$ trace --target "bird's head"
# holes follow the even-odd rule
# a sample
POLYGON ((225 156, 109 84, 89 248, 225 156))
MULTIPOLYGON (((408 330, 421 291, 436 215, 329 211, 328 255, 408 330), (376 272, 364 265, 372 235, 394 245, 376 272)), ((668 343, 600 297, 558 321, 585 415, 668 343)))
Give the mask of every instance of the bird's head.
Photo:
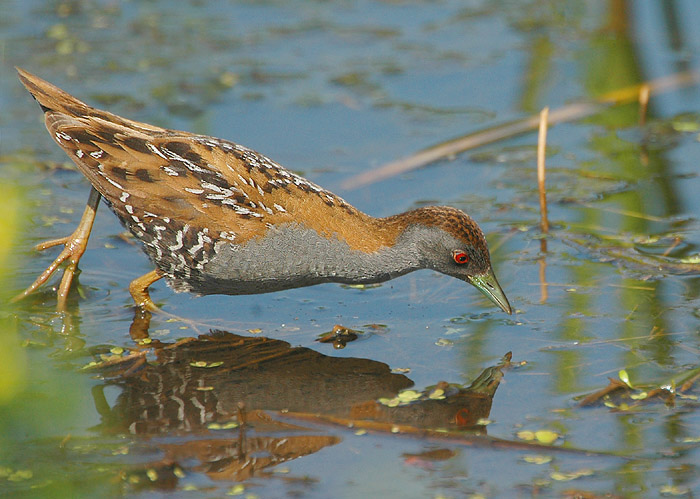
POLYGON ((407 225, 407 232, 416 231, 422 234, 414 239, 420 256, 421 266, 452 276, 472 284, 495 304, 508 314, 512 313, 511 307, 493 272, 486 240, 481 229, 473 219, 460 210, 449 207, 431 207, 418 208, 404 215, 407 225))

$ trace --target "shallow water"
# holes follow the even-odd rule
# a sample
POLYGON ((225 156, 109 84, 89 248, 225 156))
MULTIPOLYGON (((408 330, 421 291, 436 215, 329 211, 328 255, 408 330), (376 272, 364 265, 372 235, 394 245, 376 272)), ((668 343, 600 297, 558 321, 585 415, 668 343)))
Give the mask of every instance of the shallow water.
MULTIPOLYGON (((535 133, 510 138, 429 166, 354 189, 342 188, 348 178, 449 139, 649 80, 698 68, 700 14, 693 3, 514 2, 312 2, 148 3, 2 2, 0 25, 0 154, 3 203, 2 298, 4 304, 48 265, 58 251, 31 252, 33 244, 70 233, 80 218, 88 192, 87 183, 45 132, 39 110, 17 80, 12 66, 22 66, 94 105, 134 119, 229 139, 260 151, 336 193, 364 211, 380 217, 430 203, 453 205, 470 213, 487 233, 498 278, 517 312, 508 317, 462 282, 425 270, 366 290, 331 284, 257 296, 195 298, 156 284, 151 295, 164 310, 185 320, 154 316, 148 334, 166 345, 216 329, 282 341, 329 356, 384 364, 428 394, 439 381, 466 386, 510 351, 514 356, 493 396, 488 425, 438 436, 378 427, 363 433, 321 410, 342 405, 343 397, 329 387, 301 396, 312 419, 299 419, 265 405, 278 423, 305 427, 291 432, 251 421, 249 429, 197 427, 144 434, 117 423, 129 387, 119 375, 82 367, 122 348, 138 348, 128 334, 134 316, 127 283, 152 269, 138 245, 118 237, 124 230, 104 205, 100 209, 67 320, 54 315, 55 294, 49 287, 23 302, 3 307, 4 352, 0 353, 0 490, 55 496, 122 492, 139 495, 225 495, 348 497, 388 495, 427 497, 562 495, 571 491, 628 495, 697 494, 700 428, 696 387, 669 381, 698 368, 698 254, 700 91, 694 85, 653 95, 642 127, 637 103, 622 105, 549 129, 547 182, 551 231, 542 253, 535 171, 535 133), (246 460, 234 454, 218 460, 203 456, 201 448, 221 439, 231 447, 260 438, 307 435, 306 450, 244 476, 229 471, 246 460), (634 389, 579 407, 580 398, 604 388, 624 368, 634 389), (338 324, 363 332, 342 350, 315 340, 338 324), (522 448, 526 430, 556 432, 551 447, 522 448), (661 397, 639 398, 656 387, 666 387, 661 397)), ((417 402, 414 407, 428 421, 437 412, 417 402)), ((268 384, 287 388, 285 376, 271 374, 268 384)), ((256 458, 270 457, 267 446, 250 454, 256 458)), ((157 354, 149 349, 147 360, 156 366, 157 354)))

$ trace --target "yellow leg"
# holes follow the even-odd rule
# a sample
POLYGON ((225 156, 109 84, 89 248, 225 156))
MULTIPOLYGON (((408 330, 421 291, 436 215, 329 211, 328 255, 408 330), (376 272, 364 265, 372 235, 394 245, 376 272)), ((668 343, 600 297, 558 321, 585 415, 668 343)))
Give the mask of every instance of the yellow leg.
POLYGON ((158 270, 154 270, 134 280, 130 284, 129 289, 136 306, 149 311, 157 311, 159 310, 152 301, 149 294, 148 287, 162 277, 158 270))
POLYGON ((78 263, 86 249, 98 206, 101 196, 99 192, 92 188, 91 189, 87 205, 77 228, 70 236, 45 242, 38 245, 34 248, 39 251, 62 244, 64 248, 58 256, 36 280, 26 289, 11 300, 13 302, 24 298, 46 282, 60 265, 67 259, 68 263, 61 280, 57 294, 57 312, 65 311, 68 294, 78 263))

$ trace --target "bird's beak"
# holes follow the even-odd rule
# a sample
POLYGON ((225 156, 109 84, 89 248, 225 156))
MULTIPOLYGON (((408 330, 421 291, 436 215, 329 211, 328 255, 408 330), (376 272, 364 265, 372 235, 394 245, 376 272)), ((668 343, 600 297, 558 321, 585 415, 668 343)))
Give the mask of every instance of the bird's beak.
POLYGON ((492 269, 489 269, 485 274, 468 277, 468 281, 478 289, 495 304, 508 314, 512 314, 512 310, 507 298, 498 282, 492 269))

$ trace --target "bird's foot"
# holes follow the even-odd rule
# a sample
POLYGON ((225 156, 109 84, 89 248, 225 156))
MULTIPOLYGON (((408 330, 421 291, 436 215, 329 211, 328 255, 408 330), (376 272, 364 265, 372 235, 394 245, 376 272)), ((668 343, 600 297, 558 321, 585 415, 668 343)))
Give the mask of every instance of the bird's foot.
POLYGON ((162 278, 162 275, 156 270, 154 270, 140 277, 135 279, 130 283, 129 288, 130 293, 137 307, 149 312, 160 312, 159 308, 152 301, 148 290, 149 286, 158 280, 162 278))
POLYGON ((150 324, 153 313, 157 313, 160 317, 167 317, 166 322, 179 322, 185 324, 187 329, 192 329, 199 332, 199 325, 193 321, 165 311, 158 307, 152 300, 149 293, 149 286, 160 279, 164 276, 156 269, 132 281, 129 286, 129 290, 134 301, 135 305, 134 317, 130 329, 130 335, 133 340, 142 345, 150 343, 149 334, 150 324))
POLYGON ((59 245, 64 245, 63 249, 56 259, 40 274, 34 282, 21 293, 13 298, 12 302, 20 300, 33 292, 47 281, 62 263, 68 262, 57 291, 57 311, 64 312, 70 287, 80 259, 85 252, 95 217, 96 211, 101 195, 93 187, 85 211, 76 230, 69 236, 40 243, 35 248, 38 252, 59 245))

